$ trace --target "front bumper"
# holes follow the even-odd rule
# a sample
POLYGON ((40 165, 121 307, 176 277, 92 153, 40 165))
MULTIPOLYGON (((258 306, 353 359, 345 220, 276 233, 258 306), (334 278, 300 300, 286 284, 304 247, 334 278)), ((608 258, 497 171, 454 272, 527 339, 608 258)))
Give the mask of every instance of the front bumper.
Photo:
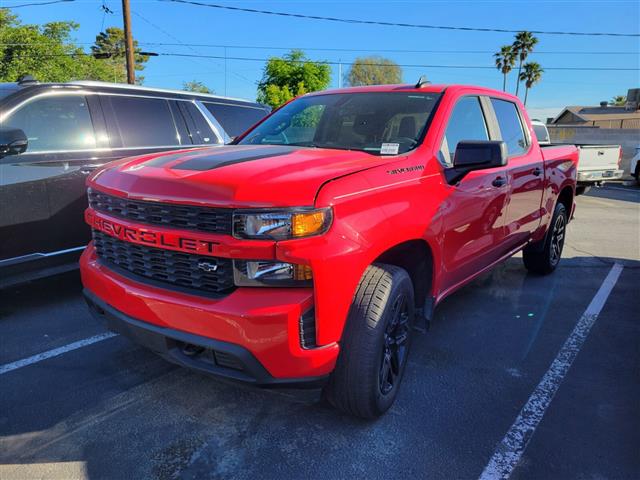
POLYGON ((578 172, 577 181, 580 183, 597 183, 605 181, 621 179, 624 175, 624 171, 620 169, 606 169, 602 170, 594 170, 580 171, 578 172))
POLYGON ((215 299, 187 294, 136 282, 109 269, 98 261, 94 247, 90 243, 79 261, 87 298, 96 308, 93 312, 106 319, 111 329, 130 337, 174 362, 214 374, 261 385, 316 382, 324 378, 333 371, 339 350, 338 344, 334 343, 306 350, 300 344, 300 316, 313 307, 313 290, 309 288, 239 288, 223 298, 215 299), (205 356, 196 358, 185 354, 181 351, 187 344, 205 349, 205 356), (229 368, 235 361, 238 368, 229 368), (231 356, 233 361, 225 362, 231 356))

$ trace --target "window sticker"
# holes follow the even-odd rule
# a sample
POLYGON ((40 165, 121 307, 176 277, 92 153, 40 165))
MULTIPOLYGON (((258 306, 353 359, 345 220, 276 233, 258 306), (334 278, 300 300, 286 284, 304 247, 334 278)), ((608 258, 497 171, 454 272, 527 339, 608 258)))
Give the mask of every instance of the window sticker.
POLYGON ((382 143, 380 151, 381 156, 382 155, 397 155, 399 150, 399 144, 397 143, 382 143))

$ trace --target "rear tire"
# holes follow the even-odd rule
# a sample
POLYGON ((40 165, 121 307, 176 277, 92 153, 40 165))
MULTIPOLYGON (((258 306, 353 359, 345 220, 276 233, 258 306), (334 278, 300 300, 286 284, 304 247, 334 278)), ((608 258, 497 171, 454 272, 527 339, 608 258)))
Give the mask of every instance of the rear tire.
POLYGON ((576 196, 585 194, 589 192, 591 188, 591 186, 577 186, 576 189, 576 196))
POLYGON ((528 245, 523 251, 523 259, 525 267, 531 272, 544 275, 553 272, 559 264, 566 236, 566 228, 568 221, 568 214, 566 208, 562 203, 558 203, 555 208, 553 216, 547 234, 543 240, 534 244, 528 245))
POLYGON ((325 398, 337 409, 355 416, 368 419, 375 418, 386 412, 394 402, 403 376, 411 342, 415 312, 413 285, 407 272, 400 267, 384 264, 373 264, 367 269, 358 286, 346 323, 336 367, 324 391, 325 398))

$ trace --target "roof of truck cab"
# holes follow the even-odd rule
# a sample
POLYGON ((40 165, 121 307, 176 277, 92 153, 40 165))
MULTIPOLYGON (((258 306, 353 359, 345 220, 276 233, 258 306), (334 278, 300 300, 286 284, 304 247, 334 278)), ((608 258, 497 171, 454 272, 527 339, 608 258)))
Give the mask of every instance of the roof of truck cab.
POLYGON ((428 84, 418 87, 414 84, 394 84, 390 85, 380 85, 351 87, 313 92, 306 95, 310 96, 327 94, 372 93, 395 92, 400 92, 404 91, 409 92, 438 93, 442 93, 446 90, 454 93, 457 91, 467 91, 471 90, 475 93, 514 99, 517 97, 502 91, 479 86, 456 84, 428 84))

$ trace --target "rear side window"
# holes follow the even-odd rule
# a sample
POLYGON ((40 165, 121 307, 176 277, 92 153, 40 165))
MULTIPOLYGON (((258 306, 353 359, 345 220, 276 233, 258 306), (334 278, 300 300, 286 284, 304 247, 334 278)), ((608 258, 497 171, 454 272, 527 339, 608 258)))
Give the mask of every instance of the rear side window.
POLYGON ((183 114, 191 132, 192 142, 194 144, 213 144, 218 143, 218 139, 214 133, 201 112, 192 102, 180 101, 178 104, 183 114))
POLYGON ((491 102, 496 115, 501 134, 502 140, 506 143, 509 157, 522 154, 526 152, 528 145, 522 126, 520 118, 515 104, 508 101, 492 98, 491 102))
POLYGON ((138 147, 171 146, 180 145, 180 140, 168 102, 163 99, 123 96, 111 96, 110 98, 119 132, 124 147, 138 147))
POLYGON ((541 125, 535 125, 534 123, 533 127, 536 137, 539 143, 549 143, 550 141, 547 129, 545 126, 541 125))
POLYGON ((203 102, 204 105, 226 131, 229 136, 234 137, 243 133, 267 115, 268 112, 265 109, 246 106, 221 103, 203 102))
POLYGON ((457 145, 460 141, 467 140, 473 140, 478 141, 489 140, 489 136, 480 102, 478 97, 462 97, 455 106, 449 120, 448 124, 440 151, 440 161, 447 166, 452 166, 457 145))
POLYGON ((85 97, 80 95, 56 95, 40 98, 28 103, 16 111, 4 122, 3 126, 22 129, 28 138, 29 143, 27 152, 56 151, 78 150, 96 148, 94 129, 85 97))

